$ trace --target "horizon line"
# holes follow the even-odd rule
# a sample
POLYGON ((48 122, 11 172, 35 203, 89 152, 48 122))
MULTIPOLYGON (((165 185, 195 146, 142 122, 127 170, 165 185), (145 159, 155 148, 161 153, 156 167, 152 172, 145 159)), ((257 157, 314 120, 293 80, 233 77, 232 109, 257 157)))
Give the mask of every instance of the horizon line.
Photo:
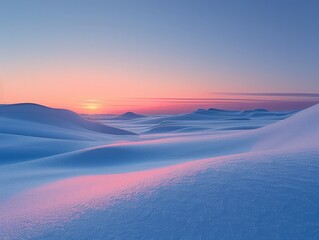
MULTIPOLYGON (((174 113, 174 109, 169 111, 161 111, 157 113, 148 113, 144 111, 128 110, 123 111, 116 113, 109 112, 87 113, 79 111, 73 110, 72 108, 64 107, 60 107, 48 104, 44 104, 32 102, 28 102, 6 103, 1 103, 0 106, 15 105, 35 105, 48 108, 64 110, 68 110, 76 113, 80 115, 120 115, 125 113, 130 112, 141 114, 158 115, 165 114, 184 114, 191 113, 197 110, 202 109, 208 110, 209 109, 215 109, 233 111, 240 111, 249 110, 264 109, 268 111, 296 111, 304 109, 310 107, 314 105, 319 104, 319 101, 296 101, 274 100, 267 100, 265 101, 271 104, 280 103, 284 106, 290 106, 294 104, 299 107, 294 108, 275 110, 270 109, 270 107, 245 107, 247 108, 239 107, 241 108, 236 107, 216 107, 212 106, 208 107, 199 107, 201 106, 186 109, 182 112, 176 112, 174 113)), ((232 106, 236 105, 237 106, 241 103, 236 103, 232 103, 232 106)))

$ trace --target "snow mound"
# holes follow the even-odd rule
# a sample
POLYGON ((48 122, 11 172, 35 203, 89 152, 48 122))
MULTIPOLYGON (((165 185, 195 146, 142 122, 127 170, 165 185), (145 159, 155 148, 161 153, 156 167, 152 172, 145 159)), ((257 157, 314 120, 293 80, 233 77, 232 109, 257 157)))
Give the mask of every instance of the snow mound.
POLYGON ((260 136, 257 145, 259 149, 264 149, 284 147, 290 148, 292 149, 301 147, 319 145, 319 104, 318 104, 299 112, 292 116, 286 119, 264 127, 256 130, 256 131, 260 136))
POLYGON ((133 112, 127 112, 118 116, 114 117, 114 119, 130 120, 134 119, 143 118, 146 116, 138 114, 137 114, 133 112))
MULTIPOLYGON (((0 118, 17 120, 24 121, 26 126, 30 123, 37 123, 51 126, 55 127, 71 129, 83 129, 96 132, 108 134, 121 135, 133 135, 134 133, 121 129, 108 126, 94 121, 90 121, 83 118, 77 114, 71 111, 63 109, 59 109, 51 108, 37 104, 25 103, 17 104, 6 105, 0 106, 0 118)), ((5 132, 5 128, 1 128, 1 132, 5 132)))
POLYGON ((193 112, 193 113, 197 114, 210 115, 223 115, 228 114, 226 115, 236 113, 237 111, 228 110, 212 108, 208 108, 210 109, 205 110, 207 109, 199 109, 193 112))

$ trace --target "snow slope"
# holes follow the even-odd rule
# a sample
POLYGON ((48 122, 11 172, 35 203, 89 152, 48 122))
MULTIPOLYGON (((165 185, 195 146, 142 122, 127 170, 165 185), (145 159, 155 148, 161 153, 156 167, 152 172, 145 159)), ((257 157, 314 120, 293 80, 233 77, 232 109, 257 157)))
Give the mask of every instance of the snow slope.
MULTIPOLYGON (((229 131, 194 131, 189 133, 153 134, 110 139, 99 138, 91 140, 93 146, 86 145, 86 141, 76 149, 43 157, 33 157, 28 160, 0 166, 2 173, 0 181, 3 192, 0 208, 0 239, 7 239, 318 239, 319 208, 317 203, 319 196, 319 105, 315 105, 288 118, 255 130, 229 131)), ((200 125, 209 128, 209 123, 203 118, 200 125)), ((221 117, 220 126, 224 126, 225 119, 221 117)), ((239 126, 233 122, 233 127, 239 126)))
POLYGON ((81 117, 77 114, 71 111, 63 109, 55 109, 35 104, 24 103, 22 104, 18 104, 4 105, 0 106, 0 120, 4 121, 8 120, 5 124, 1 124, 0 132, 5 133, 12 133, 19 134, 22 130, 22 134, 26 134, 28 132, 23 132, 23 128, 24 126, 28 127, 29 124, 42 124, 51 126, 57 128, 66 128, 78 130, 83 130, 83 129, 96 132, 108 134, 123 135, 130 135, 134 134, 134 133, 120 129, 107 126, 97 122, 87 120, 81 117), (14 122, 13 127, 8 123, 11 121, 22 121, 20 122, 14 122), (17 132, 13 132, 13 128, 19 127, 17 132))
POLYGON ((21 162, 81 149, 107 143, 123 137, 128 138, 128 135, 135 135, 134 133, 121 129, 108 126, 95 121, 89 121, 70 111, 62 109, 54 109, 35 104, 15 104, 11 105, 0 105, 0 165, 4 164, 21 162))

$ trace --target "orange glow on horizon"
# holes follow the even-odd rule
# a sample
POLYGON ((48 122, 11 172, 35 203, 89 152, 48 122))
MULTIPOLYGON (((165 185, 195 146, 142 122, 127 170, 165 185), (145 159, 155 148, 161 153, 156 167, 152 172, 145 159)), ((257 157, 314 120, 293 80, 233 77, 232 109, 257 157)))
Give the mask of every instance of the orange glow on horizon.
MULTIPOLYGON (((94 64, 80 61, 74 63, 63 60, 44 65, 40 63, 36 66, 26 64, 3 74, 5 81, 0 84, 0 103, 8 104, 17 103, 36 103, 55 108, 62 108, 85 114, 119 114, 130 111, 142 114, 185 113, 201 108, 246 109, 258 108, 283 109, 303 108, 313 103, 301 102, 286 102, 284 106, 280 107, 277 102, 270 102, 276 100, 282 100, 281 96, 235 96, 224 94, 215 95, 211 92, 223 92, 227 91, 240 92, 254 92, 246 85, 241 83, 240 78, 236 73, 219 72, 209 73, 202 73, 192 69, 169 69, 139 64, 108 62, 94 64), (245 101, 248 97, 252 101, 245 101)), ((254 89, 258 91, 272 91, 269 89, 254 89)), ((247 79, 254 79, 256 76, 247 76, 247 79)))
POLYGON ((103 105, 100 101, 96 100, 88 100, 84 102, 85 103, 80 104, 80 109, 82 109, 82 112, 87 113, 101 113, 102 110, 103 112, 103 105))
MULTIPOLYGON (((165 113, 166 105, 170 110, 172 103, 155 102, 147 99, 152 97, 181 98, 187 96, 200 98, 207 93, 207 88, 203 89, 202 85, 196 83, 195 79, 207 79, 211 86, 214 82, 212 79, 219 77, 199 73, 192 69, 190 73, 184 69, 172 69, 145 64, 126 62, 106 61, 102 63, 90 63, 80 59, 76 60, 67 59, 62 59, 58 61, 33 64, 26 64, 17 68, 8 70, 3 76, 6 80, 1 87, 2 96, 0 98, 1 103, 35 103, 57 108, 62 108, 69 109, 78 113, 117 113, 131 111, 152 112, 152 109, 163 109, 165 113), (138 103, 135 99, 140 98, 138 103)), ((227 89, 226 86, 219 84, 219 90, 227 89)))

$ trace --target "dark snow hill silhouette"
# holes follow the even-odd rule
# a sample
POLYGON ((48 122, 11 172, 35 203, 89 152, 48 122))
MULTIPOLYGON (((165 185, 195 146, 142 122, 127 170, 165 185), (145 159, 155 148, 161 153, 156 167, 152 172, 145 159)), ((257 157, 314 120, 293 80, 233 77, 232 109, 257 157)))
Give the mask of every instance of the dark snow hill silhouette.
POLYGON ((126 112, 126 113, 119 115, 113 118, 113 119, 126 120, 130 120, 139 118, 143 118, 146 117, 146 116, 134 113, 135 112, 126 112))
POLYGON ((198 109, 193 112, 194 114, 211 115, 232 115, 238 113, 238 111, 230 110, 218 109, 214 108, 210 108, 208 109, 198 109))
POLYGON ((31 103, 19 103, 17 104, 0 105, 0 117, 5 118, 20 120, 39 123, 58 127, 76 129, 85 129, 90 131, 102 133, 106 134, 121 135, 135 135, 135 133, 121 129, 113 127, 108 126, 92 120, 88 120, 73 112, 69 110, 52 108, 37 104, 31 103))

